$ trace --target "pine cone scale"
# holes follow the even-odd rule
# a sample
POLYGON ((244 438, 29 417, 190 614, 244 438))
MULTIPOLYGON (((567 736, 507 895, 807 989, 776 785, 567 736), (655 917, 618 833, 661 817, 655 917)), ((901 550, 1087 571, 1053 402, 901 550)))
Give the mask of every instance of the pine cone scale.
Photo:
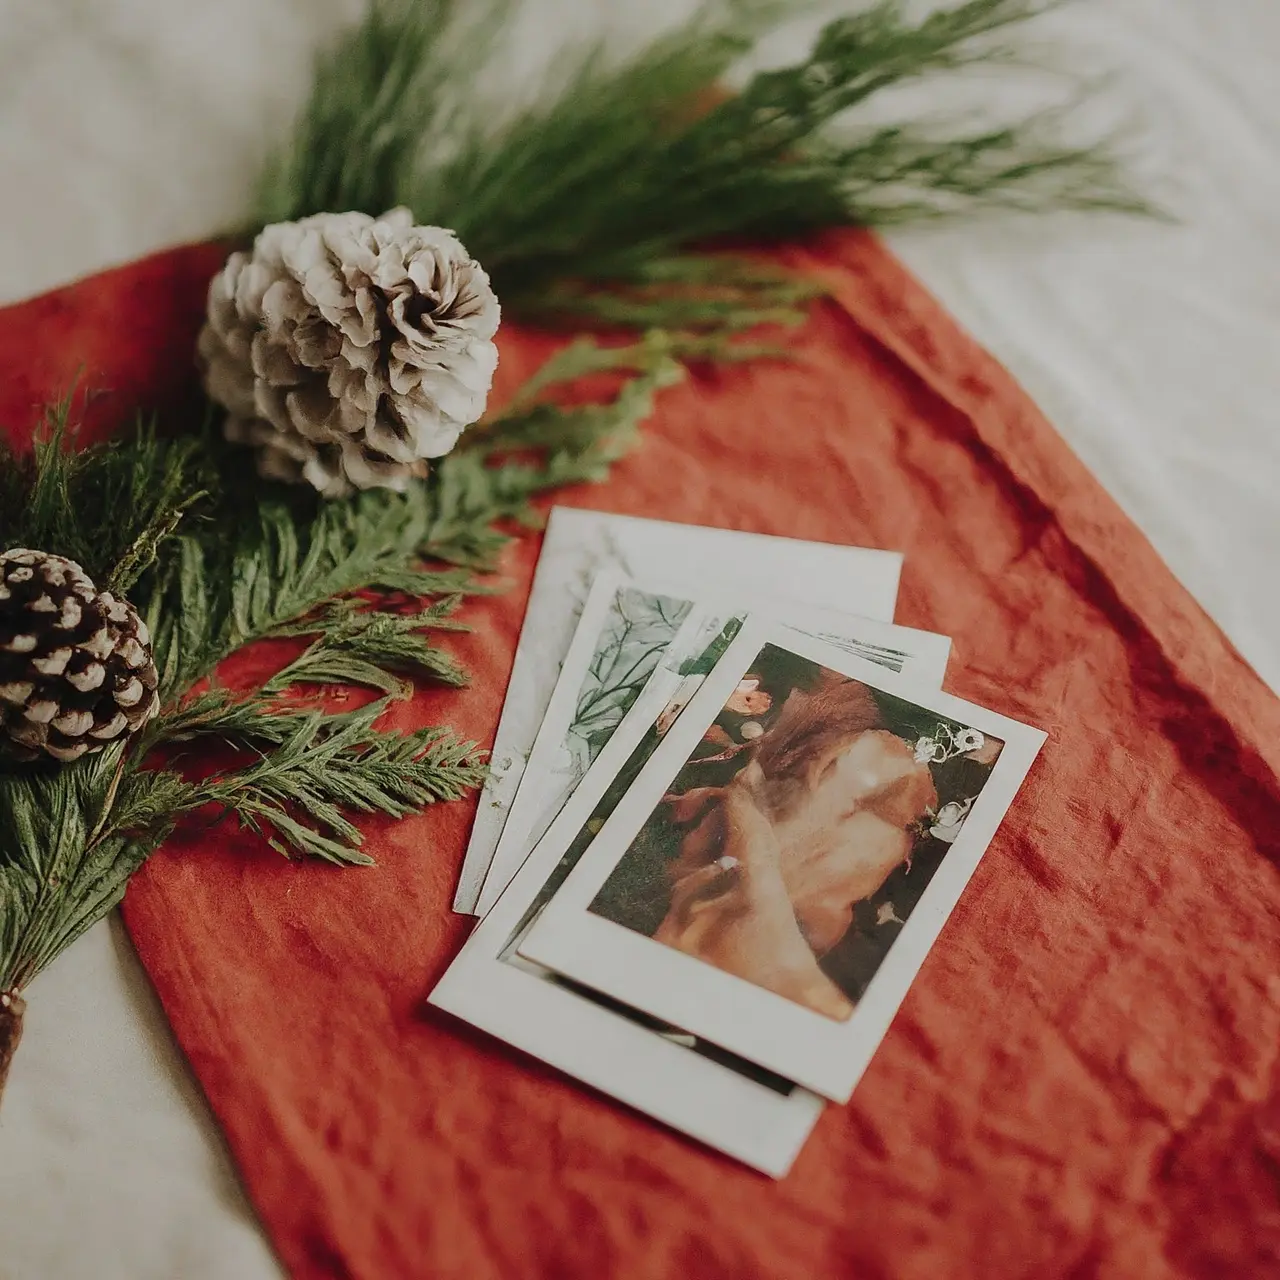
POLYGON ((22 707, 26 705, 34 691, 35 686, 33 682, 27 681, 16 681, 5 684, 0 684, 0 702, 4 702, 12 706, 22 707))

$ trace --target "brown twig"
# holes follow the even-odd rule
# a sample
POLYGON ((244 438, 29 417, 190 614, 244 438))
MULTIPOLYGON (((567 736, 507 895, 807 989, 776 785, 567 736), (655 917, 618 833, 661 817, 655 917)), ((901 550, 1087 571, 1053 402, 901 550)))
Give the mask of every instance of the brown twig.
POLYGON ((15 989, 0 993, 0 1096, 2 1096, 10 1065, 21 1038, 26 1005, 22 996, 15 989))

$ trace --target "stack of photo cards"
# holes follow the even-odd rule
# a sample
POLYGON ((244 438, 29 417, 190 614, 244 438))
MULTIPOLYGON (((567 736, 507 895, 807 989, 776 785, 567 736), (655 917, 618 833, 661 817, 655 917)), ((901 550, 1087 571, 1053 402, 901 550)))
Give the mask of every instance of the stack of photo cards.
MULTIPOLYGON (((490 771, 460 877, 453 908, 467 914, 485 914, 527 853, 525 815, 511 812, 537 738, 548 751, 557 745, 548 722, 572 721, 577 702, 594 694, 586 685, 593 665, 607 663, 609 654, 596 655, 597 640, 607 647, 611 637, 621 658, 645 655, 672 637, 688 606, 664 619, 657 601, 650 601, 648 636, 638 630, 640 599, 607 603, 602 590, 585 620, 593 580, 605 569, 693 593, 711 586, 757 593, 793 604, 848 611, 873 620, 892 621, 903 557, 896 553, 808 542, 559 507, 550 515, 492 755, 490 771)), ((610 707, 613 711, 632 695, 645 667, 632 674, 626 666, 617 671, 610 707)), ((529 786, 521 809, 537 804, 538 787, 529 786)), ((949 644, 942 640, 943 665, 949 644)))
POLYGON ((432 1003, 667 1124, 772 1176, 785 1175, 827 1100, 846 1102, 1043 743, 1042 732, 941 692, 950 640, 890 623, 902 561, 896 554, 560 509, 552 514, 497 740, 493 780, 484 794, 459 892, 459 905, 483 917, 431 997, 432 1003))

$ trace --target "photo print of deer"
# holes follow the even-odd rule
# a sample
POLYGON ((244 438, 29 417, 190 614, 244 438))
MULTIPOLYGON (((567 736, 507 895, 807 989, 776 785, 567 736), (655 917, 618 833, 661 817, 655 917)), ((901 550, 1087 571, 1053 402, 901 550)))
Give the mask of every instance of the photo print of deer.
POLYGON ((847 1020, 950 848, 1001 753, 1002 741, 774 645, 766 643, 591 903, 591 912, 836 1020, 847 1020))

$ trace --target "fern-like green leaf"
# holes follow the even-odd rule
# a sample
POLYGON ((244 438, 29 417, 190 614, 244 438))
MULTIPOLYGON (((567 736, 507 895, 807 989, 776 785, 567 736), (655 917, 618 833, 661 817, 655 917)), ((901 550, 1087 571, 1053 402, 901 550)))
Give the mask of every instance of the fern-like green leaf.
POLYGON ((334 718, 315 713, 298 716, 280 715, 271 718, 282 735, 274 749, 257 763, 207 781, 191 792, 187 808, 218 804, 235 813, 243 825, 267 835, 274 847, 339 863, 368 864, 358 828, 344 815, 349 812, 380 813, 399 818, 431 802, 459 799, 483 780, 484 770, 478 748, 437 727, 403 735, 376 729, 375 722, 386 704, 380 702, 334 718))
POLYGON ((0 776, 0 991, 21 987, 121 899, 129 877, 158 843, 173 818, 167 814, 136 835, 105 831, 122 765, 122 748, 118 745, 69 769, 41 770, 0 776))

